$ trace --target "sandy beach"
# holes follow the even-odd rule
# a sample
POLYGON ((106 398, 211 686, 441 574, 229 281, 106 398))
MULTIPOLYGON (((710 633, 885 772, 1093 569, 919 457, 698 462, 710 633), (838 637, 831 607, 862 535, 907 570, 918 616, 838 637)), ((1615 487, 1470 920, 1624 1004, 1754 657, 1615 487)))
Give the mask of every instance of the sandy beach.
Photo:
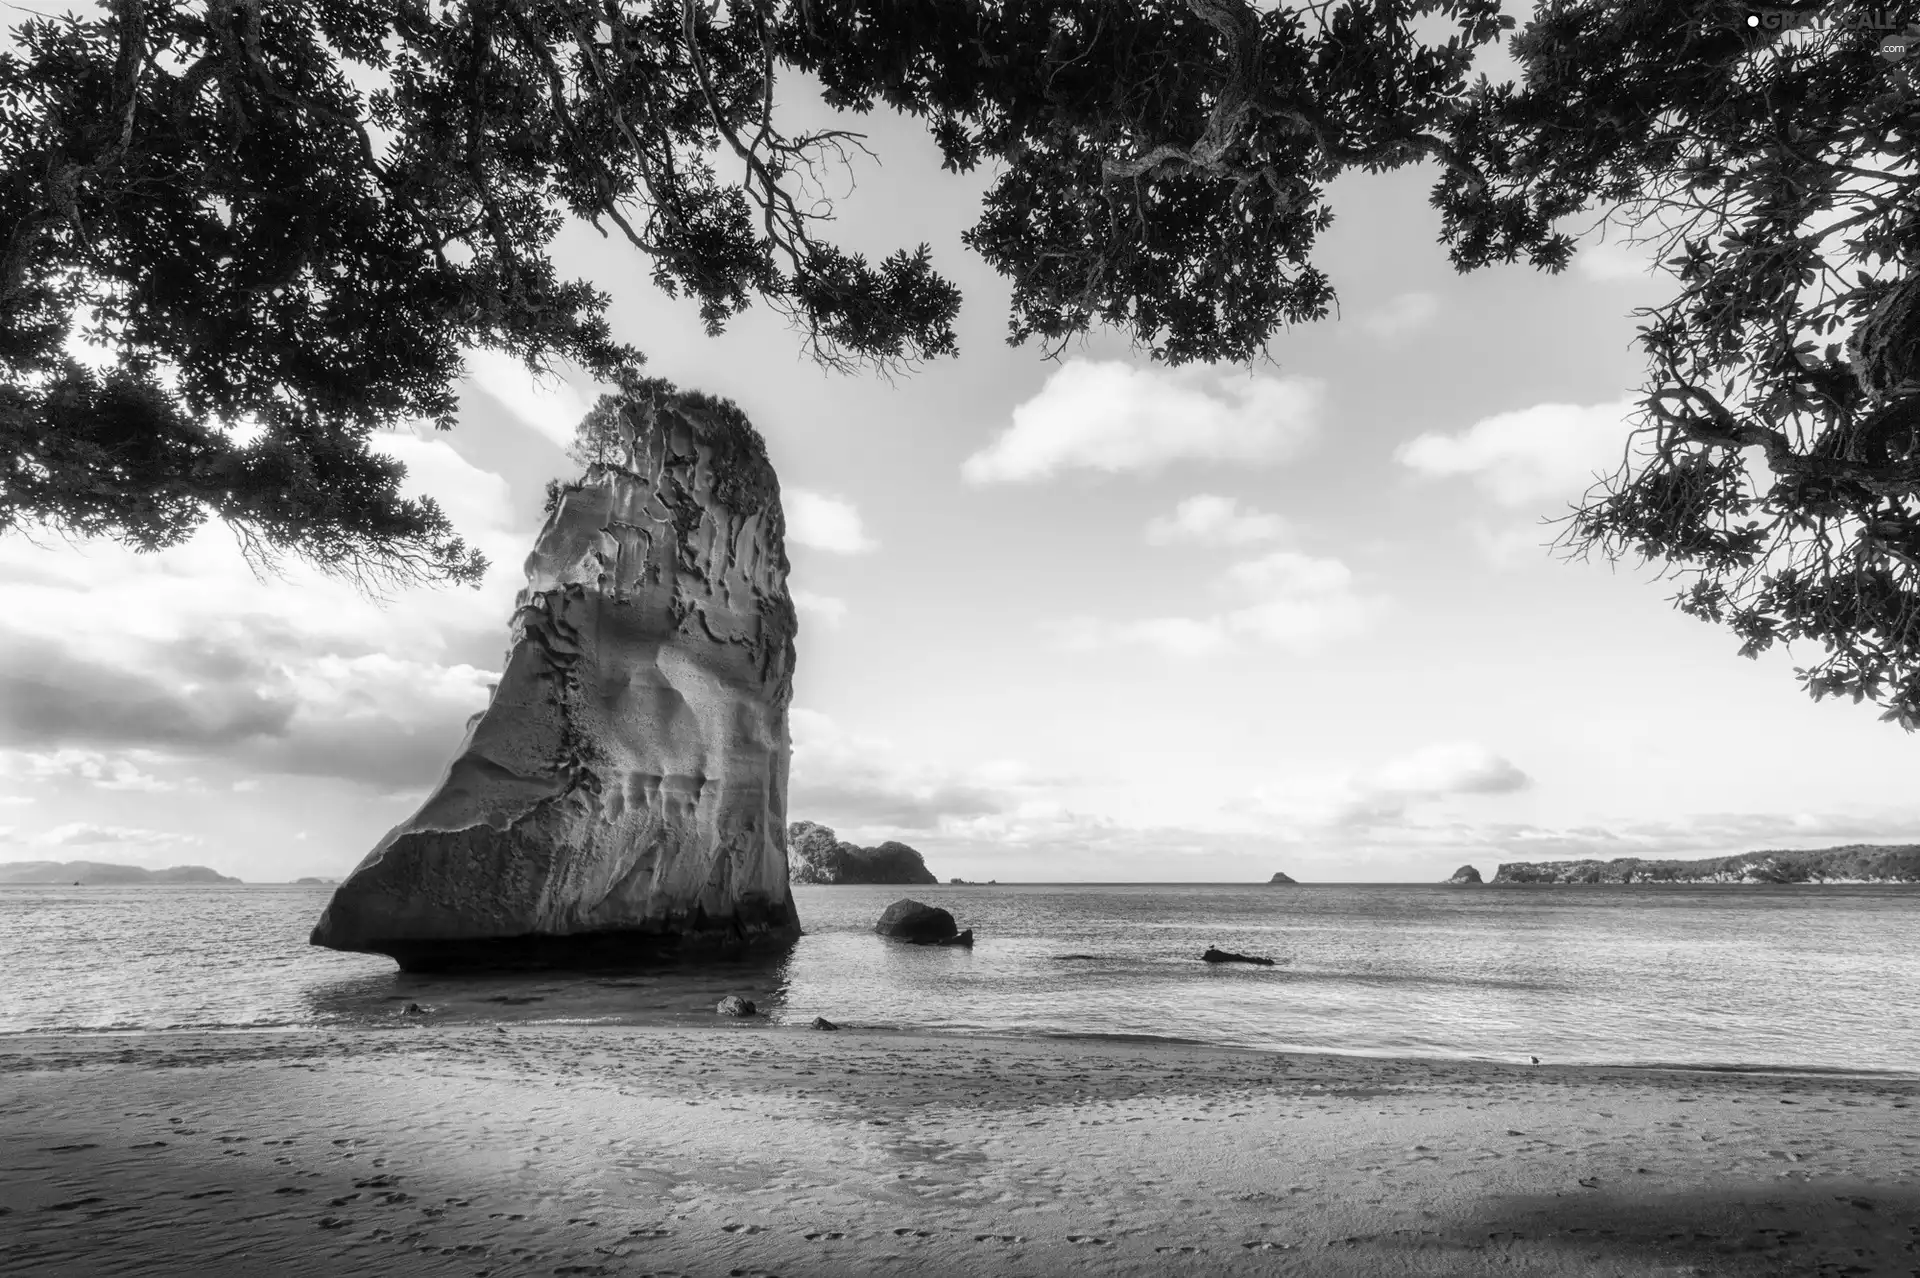
POLYGON ((1165 1043, 797 1030, 739 1023, 700 1030, 550 1026, 478 1029, 417 1024, 386 1030, 12 1037, 0 1043, 0 1270, 10 1275, 189 1274, 655 1275, 1062 1274, 1920 1274, 1920 1078, 1513 1065, 1262 1053, 1165 1043))

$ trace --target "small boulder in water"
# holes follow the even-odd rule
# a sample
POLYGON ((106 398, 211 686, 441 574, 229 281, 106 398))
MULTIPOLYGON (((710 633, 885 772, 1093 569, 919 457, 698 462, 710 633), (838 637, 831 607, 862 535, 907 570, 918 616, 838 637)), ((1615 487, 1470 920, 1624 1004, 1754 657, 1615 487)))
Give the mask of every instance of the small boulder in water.
POLYGON ((426 1015, 426 1010, 416 1002, 408 1001, 402 1008, 400 1014, 409 1017, 426 1015))
POLYGON ((938 941, 938 945, 970 948, 974 945, 973 931, 969 928, 953 936, 938 941))
POLYGON ((881 935, 920 944, 944 943, 958 935, 957 923, 948 911, 909 899, 902 899, 889 906, 876 924, 875 931, 881 935))
POLYGON ((756 1008, 752 1001, 729 995, 720 1000, 715 1009, 716 1014, 737 1017, 749 1017, 756 1014, 756 1008))
POLYGON ((823 1017, 815 1017, 811 1024, 812 1029, 824 1031, 836 1031, 841 1027, 823 1017))
POLYGON ((1203 961, 1210 963, 1241 963, 1264 966, 1273 966, 1276 962, 1271 958, 1243 955, 1210 947, 1202 956, 1203 961))

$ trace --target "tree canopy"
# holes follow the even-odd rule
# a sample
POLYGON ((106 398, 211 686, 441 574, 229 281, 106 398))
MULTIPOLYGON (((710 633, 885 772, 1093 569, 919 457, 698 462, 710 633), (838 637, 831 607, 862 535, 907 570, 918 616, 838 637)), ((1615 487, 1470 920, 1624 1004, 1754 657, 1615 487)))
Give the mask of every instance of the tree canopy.
POLYGON ((1622 469, 1569 519, 1568 546, 1659 561, 1687 576, 1681 607, 1732 627, 1751 655, 1784 638, 1817 641, 1827 658, 1802 674, 1811 692, 1871 697, 1906 728, 1920 726, 1920 436, 1916 432, 1916 97, 1910 72, 1880 56, 1876 31, 1838 21, 1789 32, 1778 12, 1865 20, 1877 10, 1851 3, 1783 5, 1765 21, 1731 0, 1557 0, 1510 39, 1523 75, 1510 85, 1472 77, 1474 54, 1515 27, 1495 0, 1325 0, 1258 7, 1243 0, 671 0, 110 0, 92 17, 28 22, 0 69, 0 430, 8 456, 0 518, 165 547, 217 514, 255 546, 371 574, 476 581, 484 565, 431 502, 399 497, 400 469, 369 447, 375 429, 422 418, 450 426, 464 347, 502 349, 537 367, 561 358, 616 386, 634 384, 645 356, 613 339, 591 282, 558 280, 547 250, 569 214, 627 241, 667 293, 689 295, 712 333, 757 299, 784 312, 817 360, 848 371, 952 356, 959 297, 922 244, 875 261, 824 240, 809 178, 863 143, 852 130, 785 131, 772 92, 782 69, 812 73, 832 106, 863 114, 879 105, 924 121, 951 171, 991 164, 996 175, 965 243, 1014 284, 1009 342, 1038 339, 1050 355, 1101 322, 1171 365, 1259 358, 1280 328, 1326 317, 1334 286, 1311 262, 1335 176, 1432 162, 1444 243, 1459 270, 1520 261, 1557 273, 1575 250, 1567 220, 1595 209, 1661 237, 1678 295, 1646 314, 1644 414, 1622 437, 1622 469), (69 327, 82 320, 118 361, 99 375, 65 354, 69 327))

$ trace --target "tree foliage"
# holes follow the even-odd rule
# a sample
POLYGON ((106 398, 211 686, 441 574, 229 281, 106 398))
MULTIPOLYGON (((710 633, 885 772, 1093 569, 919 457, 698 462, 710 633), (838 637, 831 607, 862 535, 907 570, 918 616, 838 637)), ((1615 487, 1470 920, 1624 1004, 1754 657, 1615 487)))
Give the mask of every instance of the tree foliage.
POLYGON ((950 170, 996 173, 967 244, 1014 284, 1008 338, 1058 352, 1096 323, 1115 326, 1165 363, 1252 360, 1282 326, 1324 318, 1335 297, 1311 250, 1332 219, 1323 191, 1340 173, 1432 162, 1443 241, 1461 271, 1514 260, 1559 272, 1574 251, 1568 220, 1589 210, 1618 215, 1660 243, 1677 295, 1643 316, 1650 377, 1617 474, 1568 521, 1571 548, 1644 556, 1688 576, 1681 607, 1732 628, 1752 655, 1781 640, 1813 640, 1828 656, 1803 675, 1811 692, 1873 698, 1906 727, 1920 726, 1920 487, 1914 77, 1879 58, 1864 3, 1786 4, 1829 25, 1783 32, 1734 0, 1554 0, 1511 40, 1518 83, 1470 78, 1474 54, 1515 26, 1488 0, 914 0, 112 0, 94 18, 29 23, 0 67, 0 427, 10 459, 0 516, 166 546, 214 512, 266 546, 372 569, 470 580, 480 567, 431 503, 400 500, 397 469, 368 448, 375 429, 416 418, 450 424, 463 347, 503 349, 534 366, 566 358, 607 383, 635 385, 643 355, 611 339, 602 293, 556 276, 547 250, 569 214, 627 241, 665 291, 690 297, 713 333, 757 298, 784 312, 823 364, 892 368, 953 354, 958 295, 921 245, 876 262, 820 238, 830 206, 808 195, 820 168, 862 147, 851 130, 783 131, 773 92, 781 68, 810 72, 836 108, 897 111, 924 121, 950 170), (67 360, 62 341, 77 314, 119 359, 105 376, 67 360))
POLYGON ((1653 0, 1590 0, 1545 11, 1512 45, 1525 73, 1519 86, 1483 91, 1458 126, 1463 154, 1493 177, 1486 195, 1443 202, 1456 263, 1468 269, 1509 254, 1502 229, 1596 205, 1618 211, 1641 242, 1655 244, 1678 287, 1672 301, 1641 311, 1640 344, 1650 360, 1640 416, 1623 438, 1623 464, 1568 521, 1562 543, 1575 551, 1641 555, 1687 580, 1676 601, 1686 613, 1731 627, 1750 657, 1781 641, 1812 641, 1824 659, 1798 672, 1811 695, 1872 699, 1908 731, 1920 726, 1920 218, 1920 99, 1912 72, 1882 59, 1870 20, 1890 11, 1858 4, 1799 5, 1828 24, 1785 31, 1749 25, 1744 5, 1653 0))

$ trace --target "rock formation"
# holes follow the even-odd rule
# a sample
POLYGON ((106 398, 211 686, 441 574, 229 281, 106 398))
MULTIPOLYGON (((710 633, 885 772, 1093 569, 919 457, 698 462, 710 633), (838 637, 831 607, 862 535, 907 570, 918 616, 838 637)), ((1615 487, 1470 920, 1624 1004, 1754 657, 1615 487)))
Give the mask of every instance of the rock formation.
POLYGON ((1889 883, 1920 882, 1920 846, 1885 846, 1853 845, 1817 851, 1762 851, 1739 856, 1688 861, 1621 858, 1603 862, 1595 860, 1534 863, 1504 863, 1499 866, 1493 884, 1770 883, 1889 883))
POLYGON ((527 561, 504 670, 486 709, 474 718, 444 777, 420 810, 389 833, 338 888, 310 938, 316 945, 391 955, 404 969, 621 962, 668 953, 786 944, 800 935, 786 875, 785 820, 794 624, 777 481, 759 436, 735 406, 645 379, 596 408, 598 456, 574 482, 553 488, 549 516, 527 561))
MULTIPOLYGON (((955 940, 959 934, 956 922, 950 912, 909 899, 903 899, 890 904, 873 930, 880 935, 921 944, 944 944, 955 940)), ((971 945, 971 929, 968 929, 965 945, 971 945)))
POLYGON ((1262 966, 1275 966, 1275 960, 1266 957, 1243 955, 1238 953, 1225 951, 1210 946, 1202 956, 1202 961, 1209 963, 1239 963, 1262 966))
POLYGON ((1469 864, 1460 867, 1444 882, 1448 885, 1480 885, 1484 882, 1477 869, 1469 864))
POLYGON ((813 822, 801 821, 789 825, 787 843, 791 882, 799 884, 822 885, 855 884, 937 884, 937 877, 927 868, 919 852, 905 844, 889 840, 874 848, 864 848, 838 839, 832 829, 813 822))
POLYGON ((1267 883, 1270 885, 1297 885, 1297 881, 1282 872, 1276 872, 1267 883))

